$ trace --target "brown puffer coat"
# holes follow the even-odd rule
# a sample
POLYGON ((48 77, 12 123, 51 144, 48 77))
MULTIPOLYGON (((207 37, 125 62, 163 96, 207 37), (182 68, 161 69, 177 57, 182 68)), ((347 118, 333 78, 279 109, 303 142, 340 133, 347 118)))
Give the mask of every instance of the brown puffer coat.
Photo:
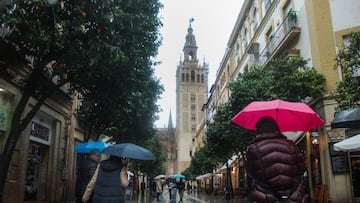
POLYGON ((253 142, 249 146, 247 150, 245 166, 249 175, 253 180, 249 196, 252 202, 264 202, 268 203, 277 202, 306 202, 304 198, 304 187, 300 180, 300 178, 303 174, 305 170, 304 159, 296 144, 281 134, 270 133, 258 134, 253 142))

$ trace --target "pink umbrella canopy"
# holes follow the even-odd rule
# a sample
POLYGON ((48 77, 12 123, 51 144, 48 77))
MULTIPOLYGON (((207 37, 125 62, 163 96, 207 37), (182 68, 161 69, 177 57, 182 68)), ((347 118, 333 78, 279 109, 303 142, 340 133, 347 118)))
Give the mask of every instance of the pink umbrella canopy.
POLYGON ((324 125, 324 122, 317 113, 312 110, 308 105, 304 103, 283 101, 284 100, 274 100, 270 101, 257 101, 253 102, 248 105, 235 116, 231 120, 236 124, 244 128, 251 130, 256 130, 256 124, 262 117, 267 116, 271 116, 277 123, 279 127, 281 132, 302 131, 307 131, 323 125, 324 125))

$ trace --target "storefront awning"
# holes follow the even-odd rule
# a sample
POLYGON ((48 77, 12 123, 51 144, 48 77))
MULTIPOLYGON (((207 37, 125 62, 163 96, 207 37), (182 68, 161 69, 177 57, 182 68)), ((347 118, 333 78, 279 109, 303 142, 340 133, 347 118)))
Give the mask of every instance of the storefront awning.
POLYGON ((292 142, 298 143, 303 137, 305 135, 303 131, 299 131, 295 132, 283 132, 283 133, 288 139, 294 141, 292 142))
POLYGON ((196 177, 196 180, 200 180, 208 178, 212 176, 212 174, 211 173, 207 173, 196 177))
POLYGON ((342 141, 338 142, 333 145, 334 149, 334 150, 339 151, 346 151, 344 152, 353 151, 360 151, 360 134, 356 134, 358 135, 355 135, 342 141))
POLYGON ((360 129, 360 108, 351 108, 353 109, 349 109, 337 112, 338 113, 335 113, 334 119, 331 123, 331 127, 332 129, 339 128, 349 128, 360 129))
POLYGON ((228 163, 229 168, 238 157, 237 155, 233 155, 232 158, 227 161, 227 164, 225 163, 218 171, 221 171, 227 168, 227 165, 228 163))

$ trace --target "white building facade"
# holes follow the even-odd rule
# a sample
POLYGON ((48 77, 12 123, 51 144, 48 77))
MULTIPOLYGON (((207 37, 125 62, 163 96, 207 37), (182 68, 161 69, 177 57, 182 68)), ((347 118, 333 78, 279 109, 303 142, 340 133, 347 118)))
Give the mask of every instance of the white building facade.
MULTIPOLYGON (((323 98, 314 98, 309 103, 326 122, 325 126, 317 129, 313 132, 307 132, 299 142, 306 158, 306 164, 309 176, 309 192, 312 200, 327 198, 333 202, 355 202, 357 194, 352 191, 357 189, 352 180, 351 170, 346 168, 345 163, 335 163, 338 157, 334 156, 332 149, 332 144, 349 136, 350 131, 344 130, 331 130, 330 124, 334 116, 336 104, 334 100, 329 99, 330 92, 336 89, 337 83, 342 78, 341 74, 335 66, 335 59, 337 51, 347 39, 350 32, 360 32, 360 17, 358 13, 360 6, 360 1, 352 0, 319 0, 315 1, 301 0, 250 0, 244 2, 227 44, 228 48, 225 53, 218 70, 213 92, 207 103, 212 103, 215 107, 227 101, 231 94, 228 88, 228 84, 237 79, 238 74, 248 70, 254 65, 266 67, 269 61, 279 56, 300 56, 308 61, 308 66, 313 67, 326 78, 325 87, 326 91, 323 98), (320 193, 321 189, 326 193, 320 193)), ((208 116, 204 121, 210 120, 208 116)), ((217 111, 211 109, 211 113, 217 111)), ((205 116, 211 115, 208 112, 205 116)))

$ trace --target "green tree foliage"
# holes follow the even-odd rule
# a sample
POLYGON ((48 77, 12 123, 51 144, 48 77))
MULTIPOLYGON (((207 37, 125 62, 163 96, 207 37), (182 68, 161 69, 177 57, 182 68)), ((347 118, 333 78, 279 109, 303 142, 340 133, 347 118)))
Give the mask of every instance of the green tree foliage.
POLYGON ((185 170, 183 174, 190 179, 195 179, 195 176, 207 173, 211 173, 217 166, 219 162, 215 154, 212 154, 212 153, 207 146, 206 144, 204 147, 199 150, 195 152, 194 156, 192 157, 190 167, 185 170))
POLYGON ((193 166, 192 168, 190 164, 190 167, 186 168, 182 173, 186 178, 188 180, 196 180, 196 176, 194 175, 197 174, 193 172, 193 166))
POLYGON ((143 141, 138 145, 142 146, 146 146, 157 158, 157 159, 153 161, 132 161, 131 164, 131 168, 135 171, 140 171, 149 176, 150 177, 154 177, 157 175, 161 174, 165 174, 166 170, 165 162, 165 158, 161 153, 161 144, 157 137, 151 137, 143 141))
POLYGON ((322 95, 325 81, 324 77, 318 73, 315 69, 307 66, 307 61, 302 58, 294 57, 287 57, 285 58, 280 58, 272 60, 266 68, 254 67, 251 71, 240 74, 237 80, 230 84, 230 88, 232 92, 230 102, 234 112, 238 112, 248 104, 253 101, 264 101, 276 99, 281 99, 289 101, 299 102, 309 96, 313 98, 316 98, 322 95))
POLYGON ((232 108, 229 104, 231 103, 227 103, 219 106, 215 115, 213 123, 210 124, 207 131, 205 145, 207 148, 208 152, 214 160, 218 161, 216 164, 222 164, 226 162, 232 155, 243 151, 243 148, 249 140, 250 136, 240 136, 247 132, 242 129, 231 123, 231 119, 234 115, 233 114, 232 108))
MULTIPOLYGON (((316 72, 316 70, 307 66, 307 61, 301 58, 286 57, 272 60, 266 68, 254 67, 249 71, 239 75, 237 80, 230 84, 230 88, 231 94, 229 102, 219 107, 214 117, 214 121, 209 125, 206 137, 205 147, 211 155, 217 162, 222 164, 226 162, 233 154, 237 154, 243 152, 250 141, 254 132, 245 129, 231 122, 231 119, 247 105, 253 101, 266 101, 276 99, 280 99, 299 102, 308 97, 316 98, 321 96, 323 92, 325 80, 323 76, 316 72)), ((194 159, 198 159, 196 153, 194 159)), ((202 166, 195 166, 200 169, 202 166)))
POLYGON ((0 19, 1 23, 0 50, 0 71, 1 77, 17 84, 22 92, 22 96, 17 104, 12 118, 10 130, 5 142, 5 146, 0 158, 0 191, 3 191, 6 175, 14 148, 22 132, 47 99, 64 87, 68 90, 69 95, 76 91, 81 93, 88 105, 86 111, 86 119, 93 119, 89 126, 100 133, 105 132, 109 129, 118 129, 113 139, 118 140, 124 135, 140 137, 153 135, 152 126, 155 119, 154 115, 159 110, 155 102, 162 90, 158 79, 154 77, 153 67, 158 63, 154 59, 161 41, 158 30, 161 25, 158 14, 162 6, 158 0, 143 1, 139 0, 127 1, 114 1, 110 0, 92 1, 59 0, 52 4, 45 0, 23 0, 7 5, 1 9, 0 19), (31 97, 38 101, 28 113, 24 111, 31 97), (17 74, 21 70, 25 70, 22 75, 17 74))
POLYGON ((335 65, 341 69, 343 80, 339 82, 336 91, 332 94, 338 104, 338 110, 341 110, 358 107, 360 106, 360 32, 356 32, 349 35, 349 43, 347 46, 343 46, 339 51, 336 58, 337 64, 335 65))

